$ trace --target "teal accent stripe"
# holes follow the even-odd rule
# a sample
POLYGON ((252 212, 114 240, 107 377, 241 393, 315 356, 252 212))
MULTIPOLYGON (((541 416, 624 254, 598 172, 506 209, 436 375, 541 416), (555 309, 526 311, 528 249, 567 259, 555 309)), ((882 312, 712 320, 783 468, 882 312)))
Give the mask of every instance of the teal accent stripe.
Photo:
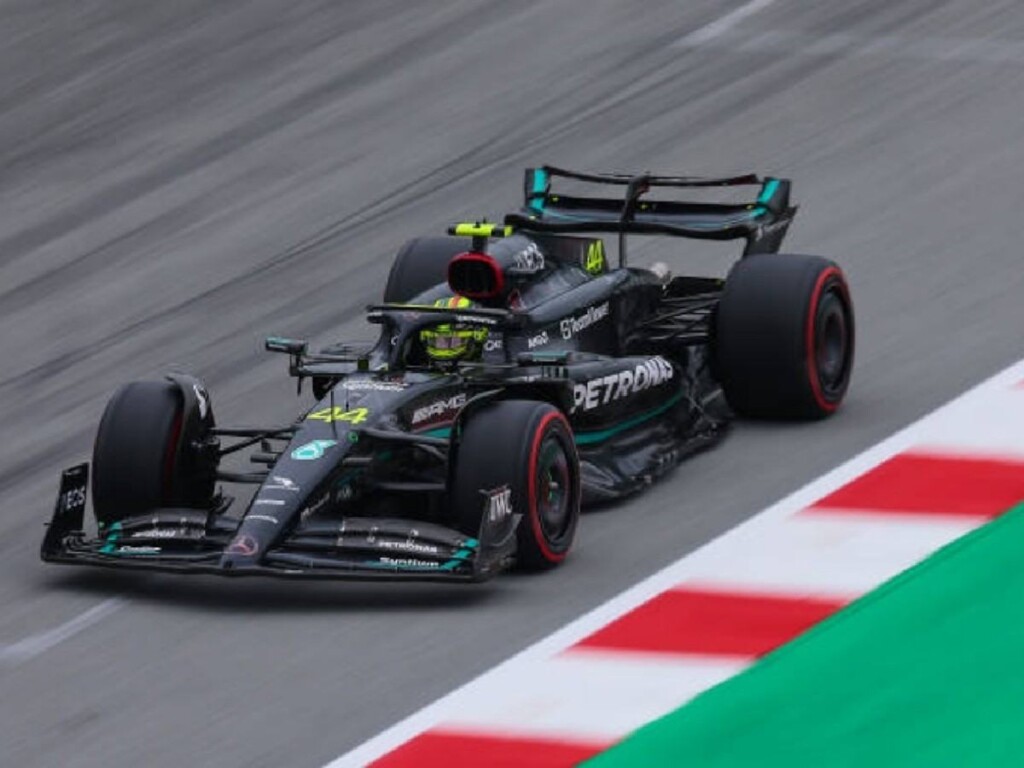
POLYGON ((534 169, 533 182, 529 203, 529 207, 533 210, 539 213, 544 213, 545 192, 547 185, 547 173, 542 169, 534 169))
POLYGON ((109 527, 107 536, 104 545, 100 548, 99 552, 103 554, 116 554, 116 545, 120 538, 123 524, 119 521, 114 523, 109 527))
POLYGON ((533 193, 544 193, 547 183, 547 174, 545 170, 539 168, 534 170, 533 189, 533 193))
POLYGON ((460 566, 466 564, 467 560, 473 555, 472 549, 464 548, 454 553, 451 559, 449 560, 441 566, 441 570, 449 571, 457 569, 460 566))
POLYGON ((648 421, 660 415, 678 403, 684 395, 680 392, 655 409, 627 420, 613 427, 604 430, 575 434, 575 441, 577 445, 588 445, 601 442, 625 431, 648 421))
MULTIPOLYGON (((604 430, 575 434, 575 444, 580 445, 588 445, 604 441, 622 432, 646 422, 660 415, 678 403, 684 395, 680 392, 661 405, 652 410, 604 430)), ((451 427, 442 427, 417 433, 424 436, 446 438, 450 437, 451 427)))
POLYGON ((756 202, 762 205, 766 205, 769 202, 776 192, 780 183, 777 179, 770 179, 764 186, 756 202))
POLYGON ((751 216, 755 218, 766 214, 770 211, 766 206, 775 194, 780 184, 779 180, 775 179, 769 179, 764 185, 751 212, 751 216))

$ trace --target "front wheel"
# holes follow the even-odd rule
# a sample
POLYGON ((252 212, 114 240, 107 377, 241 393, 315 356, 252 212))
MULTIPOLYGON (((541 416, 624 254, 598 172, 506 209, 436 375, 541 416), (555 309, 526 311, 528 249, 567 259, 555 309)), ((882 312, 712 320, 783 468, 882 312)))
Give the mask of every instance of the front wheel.
POLYGON ((94 513, 98 522, 105 525, 161 507, 182 507, 205 508, 210 506, 214 488, 214 467, 206 465, 194 448, 214 422, 208 395, 202 385, 193 380, 197 398, 194 403, 197 413, 186 413, 186 400, 177 384, 167 380, 132 382, 121 387, 110 400, 101 419, 94 444, 92 481, 94 513))
POLYGON ((461 433, 452 479, 451 498, 458 527, 469 535, 477 535, 484 514, 490 514, 496 504, 521 517, 517 532, 516 568, 534 571, 551 568, 562 562, 571 548, 580 514, 580 477, 579 462, 571 429, 565 416, 555 406, 542 402, 509 400, 490 404, 471 414, 461 433))

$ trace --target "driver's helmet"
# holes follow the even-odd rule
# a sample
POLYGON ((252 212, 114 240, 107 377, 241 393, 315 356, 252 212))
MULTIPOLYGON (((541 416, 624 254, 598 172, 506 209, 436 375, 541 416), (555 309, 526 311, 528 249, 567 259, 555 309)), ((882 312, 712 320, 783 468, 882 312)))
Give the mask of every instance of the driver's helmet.
MULTIPOLYGON (((450 361, 466 359, 471 360, 477 359, 481 356, 488 333, 486 328, 458 323, 445 323, 424 329, 419 334, 427 355, 434 361, 450 361)), ((453 309, 468 308, 475 305, 467 298, 460 295, 436 300, 433 306, 453 309)))

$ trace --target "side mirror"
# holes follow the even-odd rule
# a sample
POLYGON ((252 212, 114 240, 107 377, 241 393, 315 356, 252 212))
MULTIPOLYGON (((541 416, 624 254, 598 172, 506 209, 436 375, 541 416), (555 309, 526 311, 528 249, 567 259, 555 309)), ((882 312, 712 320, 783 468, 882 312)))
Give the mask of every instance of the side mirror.
POLYGON ((289 354, 289 375, 297 378, 297 394, 301 394, 303 375, 300 371, 301 358, 308 348, 308 342, 303 340, 296 340, 278 337, 266 337, 265 342, 265 351, 289 354))
POLYGON ((283 353, 295 356, 304 354, 308 348, 308 342, 303 340, 297 340, 278 337, 267 337, 265 340, 265 350, 269 352, 283 353))

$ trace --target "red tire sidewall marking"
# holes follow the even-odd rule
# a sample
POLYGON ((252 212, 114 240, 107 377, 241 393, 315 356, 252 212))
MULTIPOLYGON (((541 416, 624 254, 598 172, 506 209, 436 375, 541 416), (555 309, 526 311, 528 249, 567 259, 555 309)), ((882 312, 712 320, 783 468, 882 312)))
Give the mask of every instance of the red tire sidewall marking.
MULTIPOLYGON (((537 507, 536 488, 536 472, 539 455, 539 450, 548 424, 553 421, 560 421, 571 435, 571 430, 565 417, 559 412, 551 412, 544 415, 535 429, 531 446, 528 464, 528 508, 531 526, 535 540, 543 556, 551 563, 561 562, 566 556, 568 552, 556 553, 550 549, 544 535, 537 507)), ((574 500, 570 496, 570 504, 574 500)), ((574 493, 574 489, 569 490, 574 493)))
POLYGON ((816 355, 815 332, 817 310, 827 282, 833 277, 837 278, 837 285, 840 290, 843 303, 845 307, 849 308, 849 300, 845 280, 842 272, 837 266, 829 266, 818 277, 813 290, 807 316, 805 328, 806 359, 808 379, 814 399, 819 408, 826 413, 833 413, 838 407, 840 402, 830 402, 825 398, 819 379, 816 355))
POLYGON ((168 443, 164 459, 162 496, 163 495, 165 504, 170 499, 173 488, 173 476, 177 455, 177 450, 183 426, 183 411, 178 411, 171 428, 171 434, 168 443))

